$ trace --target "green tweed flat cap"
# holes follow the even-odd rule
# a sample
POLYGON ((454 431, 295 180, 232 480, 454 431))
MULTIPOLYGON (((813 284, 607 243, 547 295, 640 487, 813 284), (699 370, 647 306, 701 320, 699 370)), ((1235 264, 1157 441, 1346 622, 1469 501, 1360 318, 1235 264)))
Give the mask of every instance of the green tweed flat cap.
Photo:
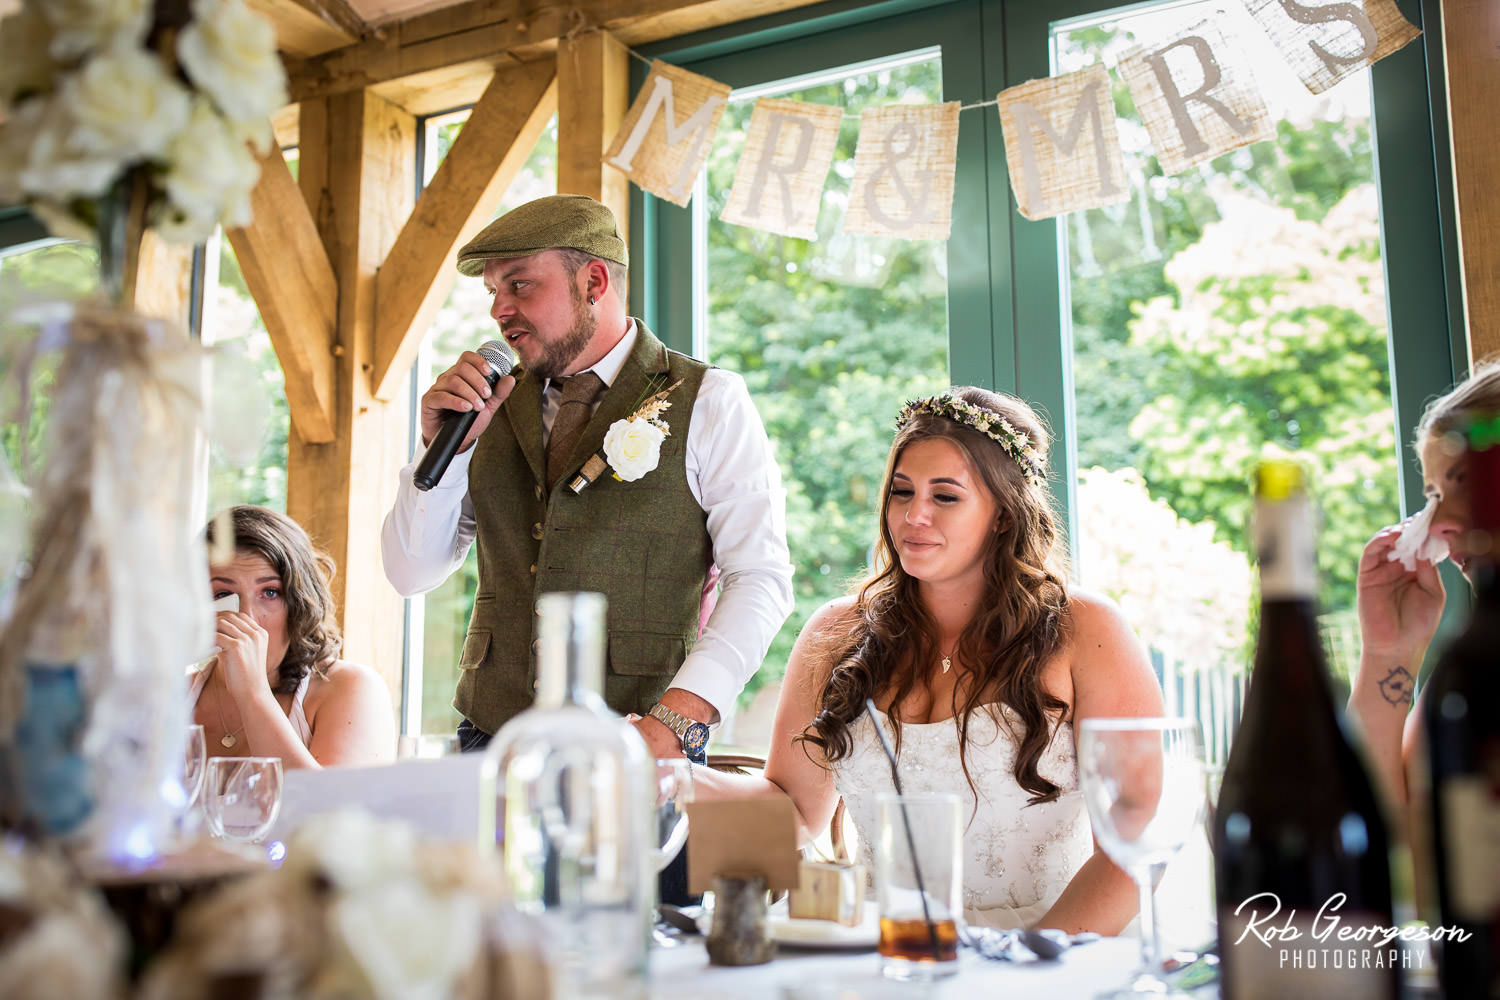
POLYGON ((563 194, 540 198, 514 209, 492 222, 458 251, 457 269, 466 276, 480 276, 488 259, 528 256, 548 249, 573 248, 628 267, 628 253, 611 209, 584 195, 563 194))

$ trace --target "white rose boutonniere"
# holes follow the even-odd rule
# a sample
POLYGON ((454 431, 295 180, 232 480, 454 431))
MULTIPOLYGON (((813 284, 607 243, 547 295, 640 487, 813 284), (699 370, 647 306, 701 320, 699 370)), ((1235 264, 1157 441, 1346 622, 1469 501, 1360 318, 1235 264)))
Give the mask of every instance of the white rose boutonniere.
POLYGON ((627 482, 636 481, 656 468, 659 463, 661 443, 671 433, 665 427, 651 421, 637 417, 632 419, 615 421, 607 431, 603 446, 605 456, 617 479, 627 482))
POLYGON ((605 435, 602 451, 590 458, 568 485, 573 493, 579 494, 608 467, 612 469, 614 479, 625 482, 634 482, 656 469, 659 463, 662 442, 670 435, 670 429, 661 414, 673 405, 665 398, 681 384, 681 380, 648 397, 628 416, 611 424, 605 435))

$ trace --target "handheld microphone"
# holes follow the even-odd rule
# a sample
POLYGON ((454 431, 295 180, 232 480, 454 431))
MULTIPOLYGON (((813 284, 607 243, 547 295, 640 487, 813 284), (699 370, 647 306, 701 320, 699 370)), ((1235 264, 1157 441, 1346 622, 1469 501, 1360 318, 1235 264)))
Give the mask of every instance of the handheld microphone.
MULTIPOLYGON (((433 438, 414 472, 413 481, 417 490, 428 491, 440 481, 478 415, 479 410, 449 411, 440 428, 433 438)), ((513 367, 513 357, 507 345, 502 340, 491 340, 476 349, 490 365, 491 371, 485 378, 492 389, 501 377, 510 373, 513 367)))

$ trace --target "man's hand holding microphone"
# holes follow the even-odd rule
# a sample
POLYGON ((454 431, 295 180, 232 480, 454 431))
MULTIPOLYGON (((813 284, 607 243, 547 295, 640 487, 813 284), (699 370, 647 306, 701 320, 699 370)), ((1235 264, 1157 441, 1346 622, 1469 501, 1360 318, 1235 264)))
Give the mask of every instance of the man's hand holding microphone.
POLYGON ((455 454, 467 449, 484 432, 493 416, 514 388, 515 378, 509 374, 514 363, 510 348, 501 340, 491 340, 474 351, 465 351, 454 365, 441 374, 421 399, 420 416, 422 436, 428 447, 414 473, 414 484, 420 490, 429 490, 441 480, 455 454))

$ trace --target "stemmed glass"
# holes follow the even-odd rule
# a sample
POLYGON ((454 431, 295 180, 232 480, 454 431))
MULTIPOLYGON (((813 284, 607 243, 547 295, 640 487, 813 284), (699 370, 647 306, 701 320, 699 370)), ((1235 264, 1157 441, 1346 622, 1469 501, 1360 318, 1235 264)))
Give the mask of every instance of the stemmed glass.
POLYGON ((282 761, 275 757, 216 757, 208 760, 204 800, 205 814, 213 835, 227 839, 255 843, 264 838, 274 823, 279 812, 282 790, 282 761))
POLYGON ((188 814, 197 802, 201 794, 204 782, 207 758, 204 729, 203 725, 191 724, 187 728, 181 783, 184 795, 184 815, 188 814))
POLYGON ((1201 823, 1206 801, 1203 751, 1198 722, 1179 718, 1094 718, 1081 722, 1078 749, 1080 785, 1096 839, 1111 859, 1132 876, 1140 891, 1141 968, 1127 986, 1106 996, 1120 1000, 1147 995, 1187 998, 1161 979, 1160 942, 1154 900, 1154 878, 1201 823))
POLYGON ((690 762, 684 757, 659 759, 655 761, 657 795, 655 815, 659 848, 657 856, 658 871, 665 869, 681 850, 686 840, 688 829, 687 805, 693 801, 693 780, 690 762))

